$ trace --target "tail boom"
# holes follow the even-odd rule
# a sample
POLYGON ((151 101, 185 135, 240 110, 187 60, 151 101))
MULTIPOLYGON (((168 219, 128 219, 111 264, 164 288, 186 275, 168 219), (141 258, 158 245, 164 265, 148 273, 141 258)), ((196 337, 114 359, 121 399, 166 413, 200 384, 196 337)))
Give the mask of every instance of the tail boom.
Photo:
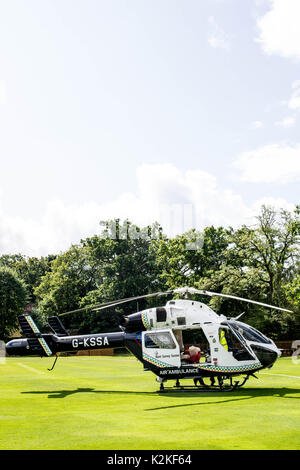
POLYGON ((59 337, 55 335, 40 335, 40 337, 14 339, 6 344, 6 351, 8 355, 15 355, 26 356, 30 355, 43 356, 47 356, 54 355, 60 352, 74 352, 82 350, 118 348, 125 347, 125 334, 122 332, 117 332, 115 333, 109 333, 86 335, 82 335, 59 337))

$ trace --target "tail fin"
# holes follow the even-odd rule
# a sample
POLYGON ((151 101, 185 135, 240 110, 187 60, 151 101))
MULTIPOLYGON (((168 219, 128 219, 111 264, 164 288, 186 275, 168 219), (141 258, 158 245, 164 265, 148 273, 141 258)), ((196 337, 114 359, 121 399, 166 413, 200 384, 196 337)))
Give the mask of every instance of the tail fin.
POLYGON ((53 316, 48 318, 48 323, 53 332, 58 336, 68 336, 68 334, 63 324, 59 318, 58 316, 53 316))
POLYGON ((41 333, 33 320, 30 315, 26 314, 18 316, 20 326, 22 330, 24 336, 28 338, 33 337, 41 333))
POLYGON ((31 351, 35 354, 39 354, 42 356, 51 356, 52 352, 45 340, 42 336, 38 328, 33 320, 29 314, 19 315, 19 322, 23 333, 26 338, 31 351))

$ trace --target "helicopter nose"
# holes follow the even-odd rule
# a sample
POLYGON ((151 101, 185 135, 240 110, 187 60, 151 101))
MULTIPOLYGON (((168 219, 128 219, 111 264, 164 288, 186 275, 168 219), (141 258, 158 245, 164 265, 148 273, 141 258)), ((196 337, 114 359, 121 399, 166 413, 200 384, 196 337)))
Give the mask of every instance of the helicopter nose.
POLYGON ((260 362, 264 367, 271 367, 281 354, 280 350, 276 349, 276 350, 263 346, 253 345, 251 347, 256 356, 260 362))

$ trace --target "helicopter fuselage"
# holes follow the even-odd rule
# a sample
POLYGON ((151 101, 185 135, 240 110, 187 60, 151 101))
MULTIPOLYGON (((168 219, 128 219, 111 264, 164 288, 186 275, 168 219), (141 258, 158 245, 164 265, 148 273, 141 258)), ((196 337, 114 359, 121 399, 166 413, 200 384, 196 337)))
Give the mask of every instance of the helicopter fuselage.
MULTIPOLYGON (((127 348, 143 365, 145 370, 151 371, 159 377, 159 381, 164 382, 168 380, 189 378, 202 380, 201 377, 227 377, 241 375, 248 376, 261 369, 272 366, 281 353, 273 341, 247 324, 217 314, 206 305, 195 301, 179 299, 170 301, 163 307, 152 308, 126 316, 120 326, 121 332, 69 336, 57 331, 53 334, 41 334, 30 317, 22 316, 23 330, 28 338, 12 339, 6 346, 6 350, 9 355, 32 355, 47 356, 56 355, 61 352, 75 353, 80 350, 115 348, 127 348), (205 338, 206 344, 199 357, 195 360, 187 357, 186 345, 183 341, 183 335, 188 331, 201 331, 205 338)), ((195 349, 198 345, 203 349, 202 345, 192 344, 195 349)))

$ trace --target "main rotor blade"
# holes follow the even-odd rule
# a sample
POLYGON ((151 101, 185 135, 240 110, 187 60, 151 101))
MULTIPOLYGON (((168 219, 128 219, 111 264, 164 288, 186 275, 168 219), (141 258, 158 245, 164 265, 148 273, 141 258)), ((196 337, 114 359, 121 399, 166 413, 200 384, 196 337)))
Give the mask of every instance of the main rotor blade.
POLYGON ((164 292, 160 292, 138 296, 128 298, 120 299, 116 301, 111 301, 104 303, 100 303, 83 307, 82 308, 58 314, 58 316, 62 316, 74 313, 77 313, 85 311, 96 311, 111 307, 125 303, 135 300, 157 296, 166 295, 174 292, 172 290, 164 292))
POLYGON ((99 304, 94 304, 96 305, 88 306, 74 310, 66 312, 64 312, 57 315, 59 316, 63 316, 68 315, 73 313, 77 313, 90 310, 95 306, 99 304))
POLYGON ((120 300, 109 304, 110 305, 104 305, 91 309, 94 311, 96 311, 104 309, 108 307, 111 307, 123 304, 132 301, 140 299, 153 297, 158 296, 167 295, 172 293, 176 291, 172 290, 169 290, 171 291, 159 292, 150 294, 123 299, 120 300))
POLYGON ((295 313, 293 311, 256 301, 235 296, 226 294, 217 293, 205 290, 201 290, 185 286, 187 287, 183 287, 163 292, 158 292, 144 295, 121 299, 104 303, 95 304, 78 309, 66 312, 58 315, 60 316, 87 311, 97 311, 102 310, 109 307, 112 307, 140 299, 166 295, 171 294, 178 294, 185 295, 189 293, 192 294, 199 294, 203 295, 224 297, 259 305, 270 308, 291 313, 295 313))
MULTIPOLYGON (((96 307, 101 306, 107 305, 108 306, 115 301, 111 301, 104 303, 100 303, 88 305, 85 307, 84 307, 70 311, 59 314, 58 315, 58 316, 62 316, 74 313, 77 313, 89 310, 91 310, 96 307)), ((128 299, 123 299, 126 300, 128 299)))
POLYGON ((176 289, 175 288, 174 293, 194 293, 211 296, 216 296, 234 299, 234 300, 238 300, 255 304, 274 309, 291 313, 295 313, 293 311, 271 305, 256 301, 235 296, 231 295, 212 292, 204 290, 200 290, 193 288, 187 287, 183 287, 185 288, 176 289))

